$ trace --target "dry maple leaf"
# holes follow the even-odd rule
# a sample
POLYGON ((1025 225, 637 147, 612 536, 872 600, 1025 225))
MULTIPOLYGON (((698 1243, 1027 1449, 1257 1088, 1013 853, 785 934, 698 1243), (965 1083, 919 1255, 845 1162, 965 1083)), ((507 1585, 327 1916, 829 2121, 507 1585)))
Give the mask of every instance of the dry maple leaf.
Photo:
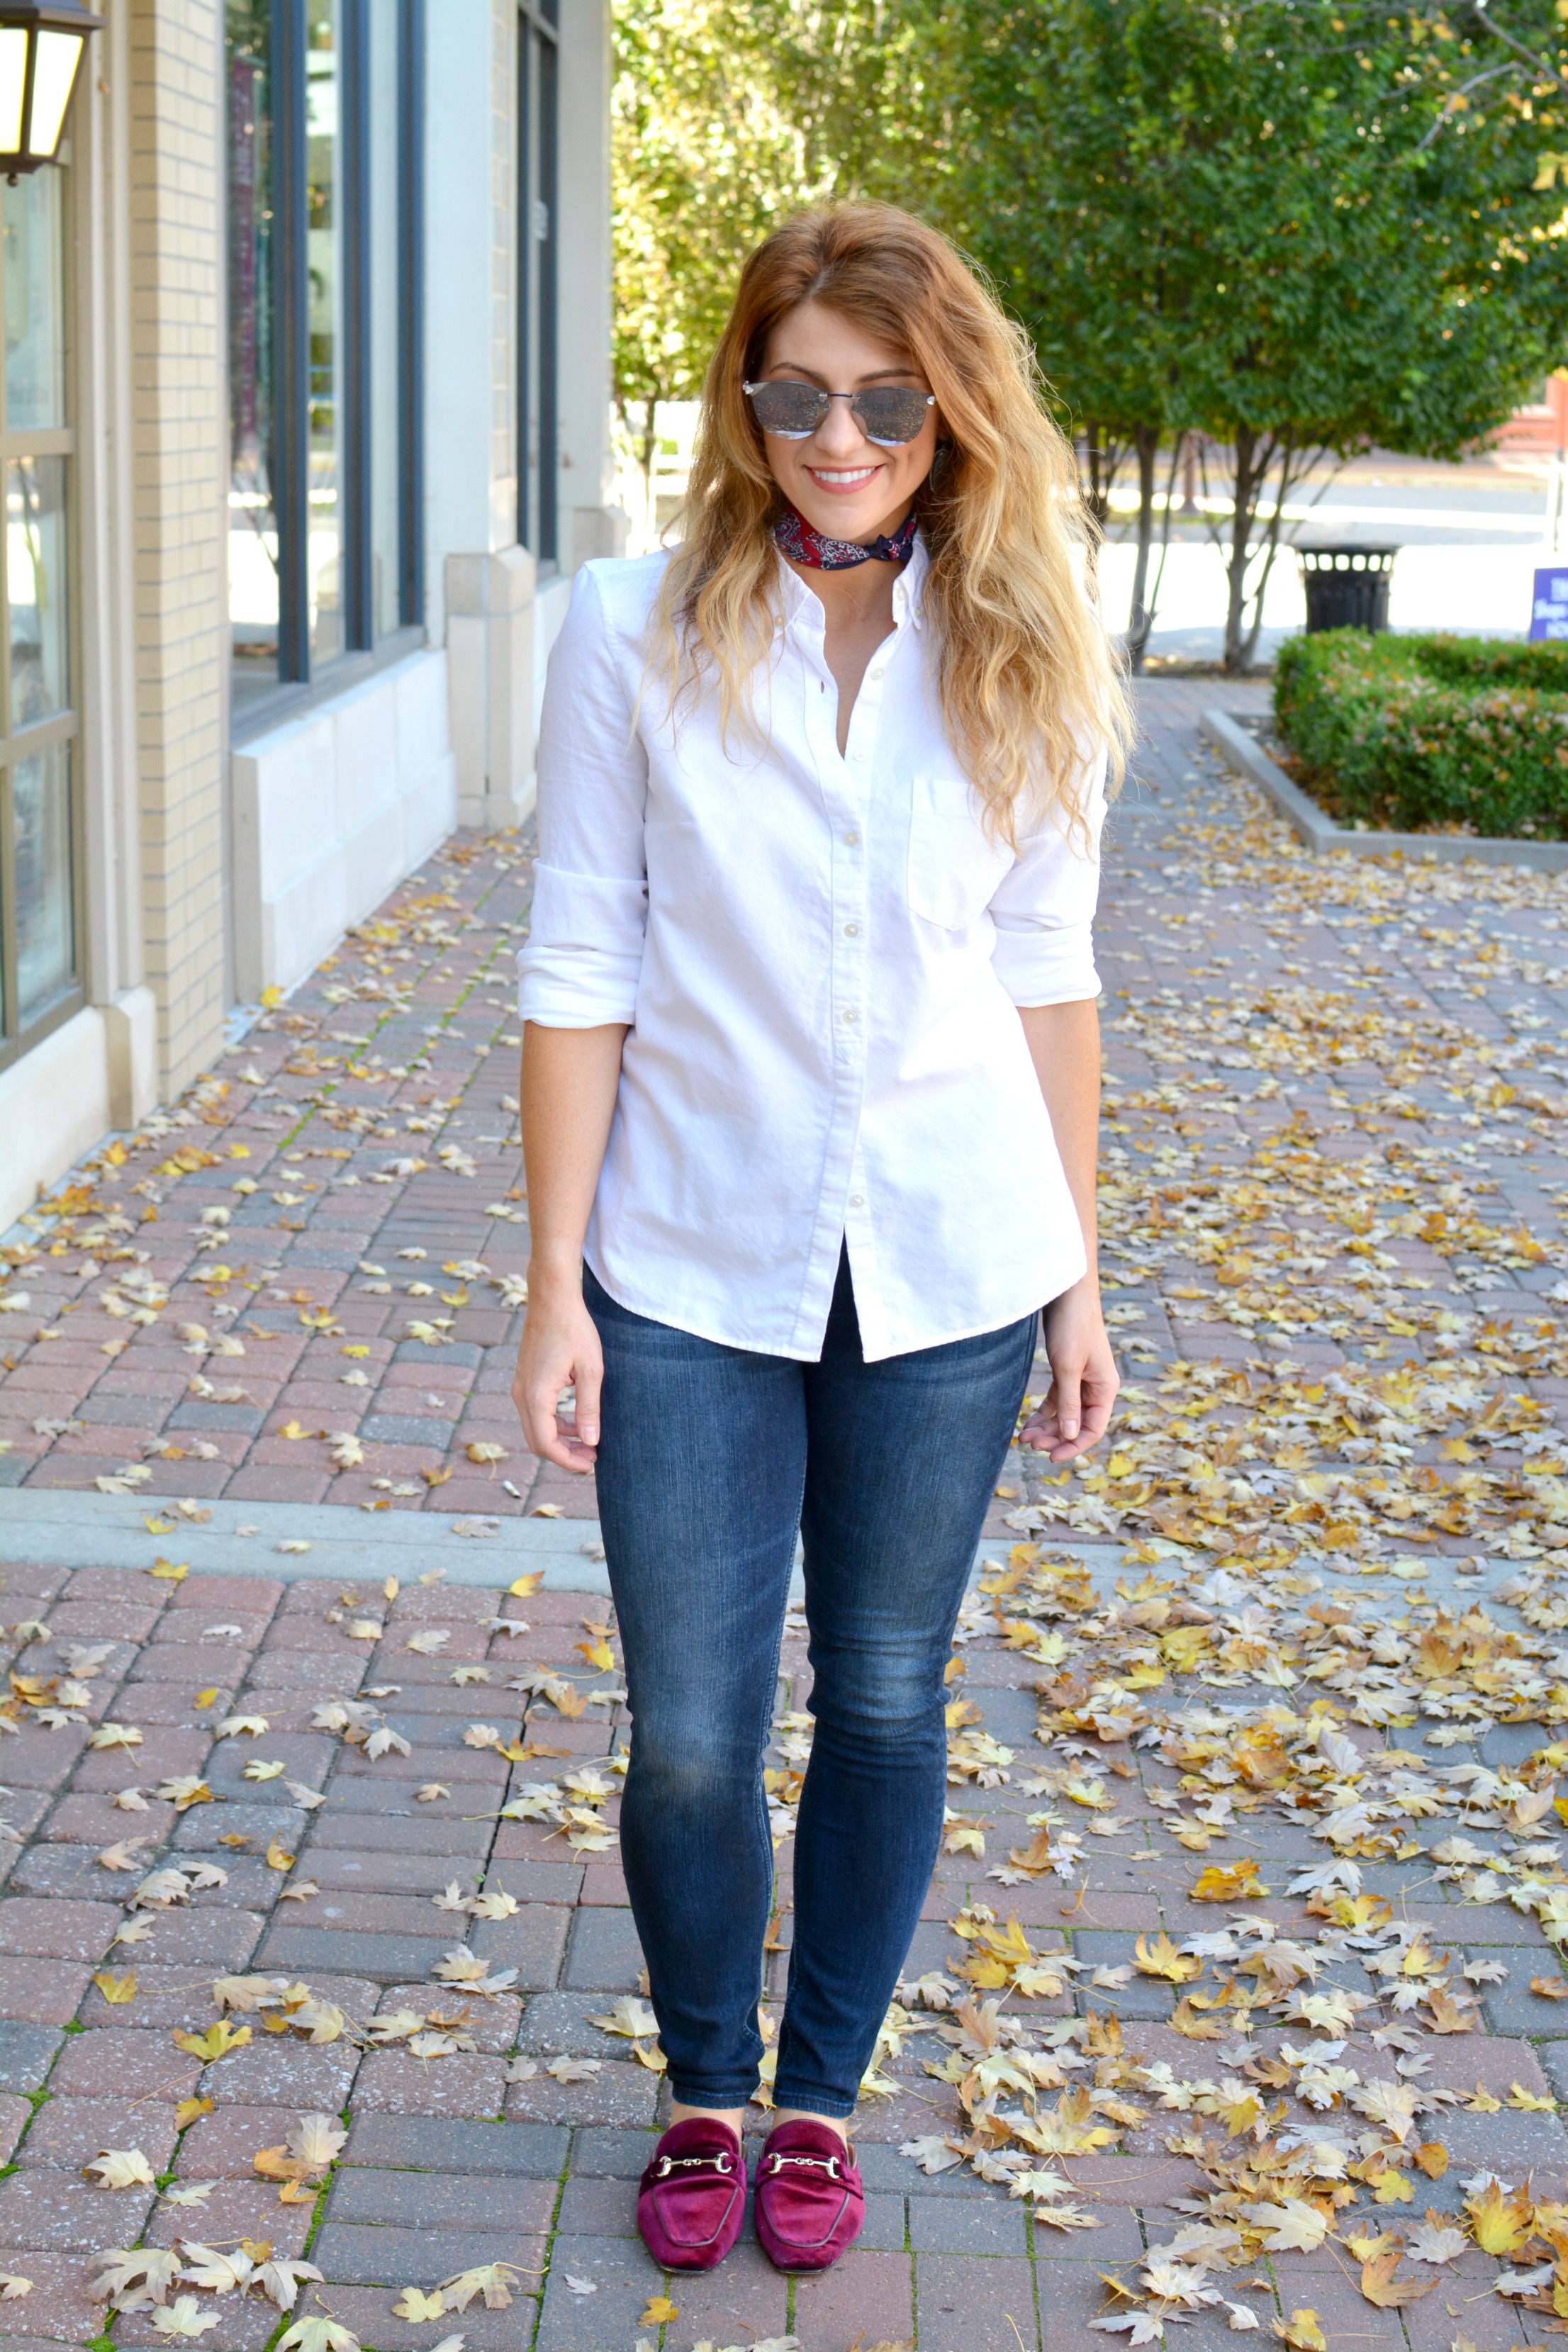
POLYGON ((1062 2094, 1055 2108, 1038 2109, 1032 2123, 1021 2119, 1014 2125, 1015 2135, 1037 2154, 1050 2155, 1085 2154, 1113 2144, 1119 2135, 1112 2127, 1095 2124, 1089 2093, 1079 2086, 1062 2094))
POLYGON ((1240 2209, 1260 2231, 1264 2246, 1270 2252, 1315 2251, 1329 2234, 1330 2221, 1318 2208, 1302 2199, 1288 2196, 1277 2203, 1253 2203, 1240 2209))
POLYGON ((547 2062, 545 2071, 562 2084, 569 2084, 590 2079, 601 2070, 603 2062, 595 2059, 579 2059, 565 2055, 560 2055, 547 2062))
POLYGON ((1466 2199, 1465 2209, 1469 2217, 1476 2243, 1485 2252, 1497 2256, 1513 2253, 1531 2235, 1533 2218, 1533 2200, 1524 2189, 1506 2193, 1494 2176, 1481 2191, 1466 2199))
POLYGON ((649 2005, 633 1997, 624 1996, 616 2001, 610 2012, 590 2017, 588 2021, 601 2031, 632 2039, 640 2039, 657 2034, 658 2030, 657 2017, 649 2005))
POLYGON ((1412 2260, 1433 2264, 1445 2264, 1457 2259, 1464 2252, 1468 2242, 1462 2231, 1451 2224, 1436 2209, 1427 2208, 1426 2221, 1412 2233, 1407 2251, 1412 2260))
POLYGON ((420 2323, 440 2319, 446 2308, 445 2294, 440 2289, 428 2293, 414 2286, 408 2286, 393 2306, 394 2315, 410 2322, 420 2323))
POLYGON ((214 1980, 212 1987, 213 2001, 221 2011, 228 2008, 245 2013, 278 2006, 288 1988, 288 1979, 255 1974, 242 1976, 224 1975, 214 1980))
POLYGON ((153 2310, 152 2324, 156 2333, 173 2338, 198 2338, 207 2331, 221 2325, 221 2315, 203 2307, 195 2295, 180 2295, 174 2303, 153 2310))
POLYGON ((323 2274, 318 2268, 304 2260, 275 2257, 260 2263, 255 2273, 255 2282, 278 2308, 288 2312, 295 2306, 300 2285, 306 2281, 322 2283, 323 2274))
POLYGON ((112 2301, 118 2308, 132 2308, 133 2304, 163 2304, 179 2272, 180 2256, 173 2249, 105 2250, 92 2258, 105 2266, 88 2290, 94 2301, 112 2301))
POLYGON ((1135 1945, 1135 1963, 1140 1972, 1178 1984, 1190 1981, 1202 1974, 1203 1963, 1201 1958, 1181 1952, 1165 1931, 1162 1930, 1152 1941, 1147 1935, 1140 1935, 1135 1945))
POLYGON ((1480 2021, 1481 2012, 1474 2004, 1460 2007, 1443 1986, 1433 1985, 1425 1996, 1430 2013, 1430 2030, 1439 2034, 1451 2034, 1476 2031, 1480 2021))
POLYGON ((1275 2320, 1270 2323, 1277 2336, 1295 2352, 1327 2352, 1327 2342, 1319 2315, 1310 2307, 1294 2309, 1289 2321, 1275 2320))
POLYGON ((233 2027, 226 2018, 221 2018, 203 2033, 177 2030, 173 2037, 177 2047, 206 2062, 212 2062, 250 2042, 253 2032, 249 2026, 233 2027))
POLYGON ((1268 1895, 1270 1890, 1260 1882, 1256 1864, 1249 1859, 1231 1865, 1212 1865, 1202 1872, 1191 1890, 1190 1899, 1194 1901, 1225 1903, 1255 1899, 1268 1895))
POLYGON ((507 2308, 512 2301, 511 2288, 521 2275, 517 2266, 497 2261, 463 2271, 440 2283, 447 2309, 463 2311, 476 2296, 481 2296, 487 2309, 507 2308))
POLYGON ((240 2248, 223 2252, 193 2240, 183 2242, 184 2263, 181 2276, 192 2284, 217 2294, 233 2293, 245 2285, 251 2276, 255 2266, 251 2257, 240 2248))
POLYGON ((411 1754, 410 1742, 388 1726, 383 1725, 371 1733, 363 1744, 363 1752, 370 1760, 376 1760, 385 1753, 395 1752, 405 1757, 411 1754))
POLYGON ((1394 2277, 1404 2250, 1396 2243, 1362 2263, 1361 2290, 1366 2299, 1381 2308, 1395 2308, 1419 2300, 1436 2289, 1439 2282, 1434 2279, 1423 2281, 1394 2277))
POLYGON ((310 2314, 298 2320, 277 2341, 272 2352, 362 2352, 359 2341, 349 2329, 324 2315, 310 2314))
POLYGON ((99 1866, 116 1872, 127 1872, 142 1867, 137 1858, 139 1850, 149 1843, 148 1837, 142 1835, 132 1837, 111 1845, 97 1854, 96 1861, 99 1866))
POLYGON ((140 2185, 154 2186, 154 2177, 145 2156, 138 2147, 131 2150, 105 2150, 83 2167, 84 2175, 96 2178, 103 2188, 119 2190, 140 2185))
POLYGON ((291 2157, 309 2171, 324 2170, 334 2159, 347 2139, 347 2131, 331 2116, 318 2113, 301 2116, 287 2138, 286 2145, 291 2157))

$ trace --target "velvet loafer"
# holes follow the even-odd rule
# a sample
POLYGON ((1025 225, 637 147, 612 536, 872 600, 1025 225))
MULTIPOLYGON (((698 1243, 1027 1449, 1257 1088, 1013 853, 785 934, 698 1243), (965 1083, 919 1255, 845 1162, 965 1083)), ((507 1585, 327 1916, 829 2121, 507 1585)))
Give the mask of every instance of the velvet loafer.
POLYGON ((829 2267, 858 2236, 864 2222, 864 2193, 858 2168, 840 2136, 826 2123, 802 2118, 779 2126, 769 2137, 756 2171, 755 2219, 758 2240, 775 2268, 789 2272, 814 2272, 829 2267))
POLYGON ((641 2178, 637 2204, 638 2230, 653 2259, 665 2270, 701 2272, 714 2268, 734 2246, 743 2223, 747 2174, 739 2135, 717 2119, 696 2117, 679 2121, 663 2135, 641 2178))

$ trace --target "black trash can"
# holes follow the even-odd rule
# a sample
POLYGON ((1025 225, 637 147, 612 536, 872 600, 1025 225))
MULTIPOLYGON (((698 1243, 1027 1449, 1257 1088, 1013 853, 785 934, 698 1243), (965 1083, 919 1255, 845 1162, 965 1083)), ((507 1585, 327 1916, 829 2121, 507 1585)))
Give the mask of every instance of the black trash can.
POLYGON ((1374 632, 1386 630, 1393 561, 1399 551, 1396 547, 1350 547, 1343 545, 1298 546, 1306 596, 1308 633, 1351 627, 1374 632))

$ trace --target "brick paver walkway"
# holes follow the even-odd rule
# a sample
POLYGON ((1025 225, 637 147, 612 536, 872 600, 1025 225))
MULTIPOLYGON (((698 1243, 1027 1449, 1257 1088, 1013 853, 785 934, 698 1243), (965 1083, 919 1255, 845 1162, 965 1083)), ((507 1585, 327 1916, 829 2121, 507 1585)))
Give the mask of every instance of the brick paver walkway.
MULTIPOLYGON (((613 1832, 625 1722, 606 1603, 554 1591, 504 1598, 447 1580, 342 1589, 268 1555, 233 1579, 133 1570, 7 1568, 0 1591, 14 1680, 0 1738, 0 2344, 264 2346, 304 2314, 300 2344, 624 2352, 795 2337, 807 2352, 919 2342, 919 2352, 1048 2352, 1108 2316, 1139 2343, 1180 2322, 1196 2352, 1239 2327, 1294 2344, 1500 2352, 1561 2333, 1568 2239, 1568 1998, 1552 1943, 1568 1937, 1559 1775, 1568 1760, 1568 1470, 1564 1464, 1564 883, 1504 870, 1315 865, 1195 748, 1203 688, 1151 688, 1143 784, 1121 803, 1106 877, 1108 1259, 1131 1388, 1110 1453, 1075 1477, 1012 1469, 952 1670, 952 1826, 904 1990, 857 2124, 869 2209, 863 2242, 826 2280, 781 2280, 749 2240, 708 2280, 661 2279, 632 2233, 633 2191, 661 2097, 613 1832), (87 2292, 118 2248, 119 2314, 87 2292)), ((508 951, 525 917, 527 865, 515 845, 459 841, 146 1141, 39 1216, 12 1259, 1 1401, 14 1484, 123 1482, 142 1497, 593 1512, 591 1494, 531 1472, 505 1403, 523 1259, 508 951)), ((774 2019, 789 1938, 790 1812, 808 1745, 804 1638, 789 1629, 774 1762, 780 1908, 768 1991, 774 2019)))

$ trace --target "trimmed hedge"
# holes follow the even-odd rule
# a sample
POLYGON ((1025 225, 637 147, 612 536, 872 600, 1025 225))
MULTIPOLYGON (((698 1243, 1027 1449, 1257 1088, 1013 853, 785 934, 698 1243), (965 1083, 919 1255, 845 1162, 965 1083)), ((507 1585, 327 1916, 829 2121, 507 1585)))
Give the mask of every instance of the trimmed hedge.
POLYGON ((1403 831, 1435 830, 1481 835, 1568 839, 1568 645, 1342 630, 1289 639, 1276 656, 1275 717, 1298 779, 1340 823, 1403 831))

